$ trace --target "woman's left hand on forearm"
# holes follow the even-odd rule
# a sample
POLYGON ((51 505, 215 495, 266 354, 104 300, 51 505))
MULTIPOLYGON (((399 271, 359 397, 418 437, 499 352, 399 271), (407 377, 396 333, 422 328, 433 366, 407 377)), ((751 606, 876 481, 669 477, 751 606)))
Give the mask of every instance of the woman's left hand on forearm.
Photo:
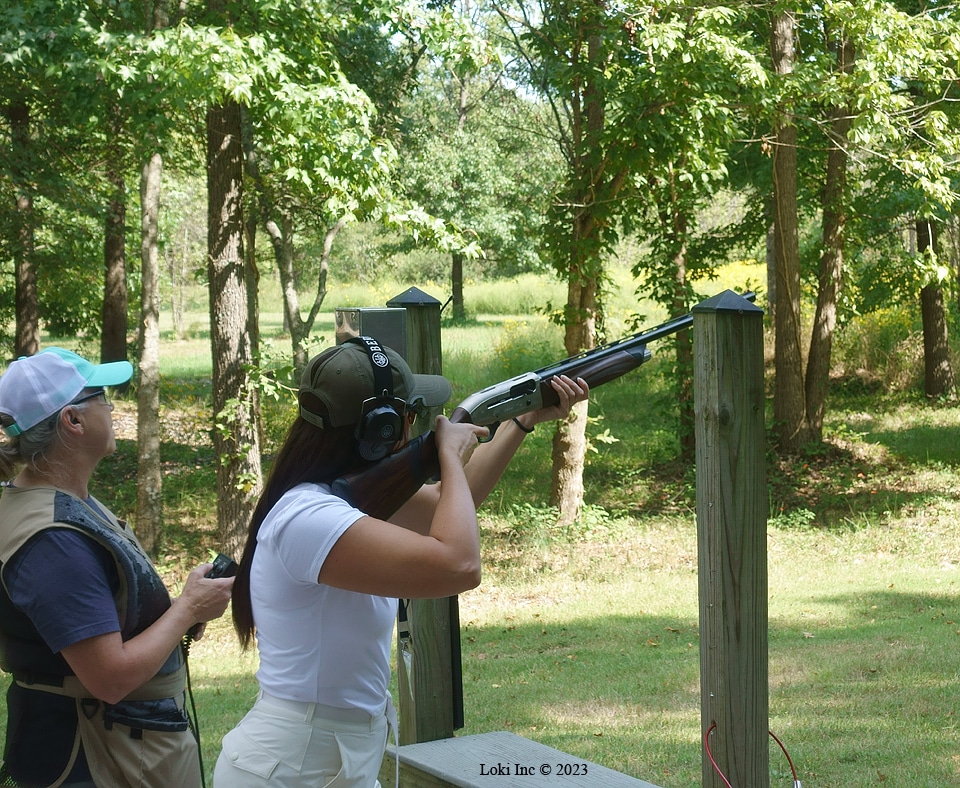
POLYGON ((553 378, 549 382, 558 395, 559 400, 557 404, 545 407, 524 416, 525 426, 531 428, 538 423, 566 418, 574 405, 587 399, 589 394, 589 386, 582 378, 572 379, 564 374, 553 378))

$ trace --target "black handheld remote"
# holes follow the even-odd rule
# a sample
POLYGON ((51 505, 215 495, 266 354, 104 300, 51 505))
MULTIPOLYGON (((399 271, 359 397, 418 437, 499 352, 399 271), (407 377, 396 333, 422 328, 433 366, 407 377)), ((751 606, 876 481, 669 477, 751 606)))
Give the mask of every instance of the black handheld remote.
MULTIPOLYGON (((231 577, 235 576, 238 570, 238 564, 228 556, 222 553, 219 553, 213 561, 211 570, 204 576, 207 578, 214 578, 231 577)), ((187 640, 192 641, 196 636, 201 624, 195 624, 188 632, 186 636, 187 640)))
POLYGON ((204 577, 211 578, 231 577, 235 576, 238 570, 238 564, 228 556, 220 552, 213 561, 211 570, 204 577))

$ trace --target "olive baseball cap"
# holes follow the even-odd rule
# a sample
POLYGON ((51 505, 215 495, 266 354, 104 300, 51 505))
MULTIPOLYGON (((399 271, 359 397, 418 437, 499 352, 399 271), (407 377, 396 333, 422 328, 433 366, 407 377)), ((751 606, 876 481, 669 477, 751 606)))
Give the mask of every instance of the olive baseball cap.
POLYGON ((85 389, 121 385, 132 377, 133 367, 127 360, 96 365, 73 352, 59 347, 50 347, 32 356, 20 358, 12 362, 0 379, 0 412, 12 418, 12 423, 2 428, 11 438, 19 435, 71 403, 85 389))
POLYGON ((414 374, 401 356, 392 349, 377 345, 370 351, 355 342, 348 341, 324 351, 310 360, 303 372, 299 389, 300 415, 307 421, 321 428, 346 426, 356 424, 361 420, 364 402, 382 396, 375 383, 374 366, 390 369, 394 398, 407 408, 420 411, 443 405, 449 400, 452 390, 448 379, 438 375, 414 374))

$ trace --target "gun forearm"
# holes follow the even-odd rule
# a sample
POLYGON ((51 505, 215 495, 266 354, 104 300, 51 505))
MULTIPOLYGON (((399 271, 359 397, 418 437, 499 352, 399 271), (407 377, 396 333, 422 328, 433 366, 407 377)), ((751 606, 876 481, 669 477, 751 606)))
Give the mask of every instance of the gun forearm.
POLYGON ((645 345, 626 345, 621 346, 611 346, 601 349, 601 353, 588 353, 567 359, 537 371, 524 374, 474 393, 462 402, 451 418, 455 420, 456 411, 464 411, 472 423, 485 426, 507 421, 517 416, 557 404, 560 398, 549 382, 554 378, 564 375, 575 380, 581 377, 591 389, 615 379, 634 369, 652 357, 645 345))

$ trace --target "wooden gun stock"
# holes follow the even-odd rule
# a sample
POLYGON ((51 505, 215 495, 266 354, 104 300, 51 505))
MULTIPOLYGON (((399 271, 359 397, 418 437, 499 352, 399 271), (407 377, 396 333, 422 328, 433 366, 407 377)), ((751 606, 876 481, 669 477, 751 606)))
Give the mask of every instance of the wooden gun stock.
MULTIPOLYGON (((439 462, 435 434, 432 429, 415 438, 395 452, 383 458, 367 469, 343 476, 333 482, 331 492, 371 516, 380 519, 389 519, 421 486, 439 475, 439 462)), ((469 421, 469 413, 459 408, 451 415, 450 420, 469 421)))

